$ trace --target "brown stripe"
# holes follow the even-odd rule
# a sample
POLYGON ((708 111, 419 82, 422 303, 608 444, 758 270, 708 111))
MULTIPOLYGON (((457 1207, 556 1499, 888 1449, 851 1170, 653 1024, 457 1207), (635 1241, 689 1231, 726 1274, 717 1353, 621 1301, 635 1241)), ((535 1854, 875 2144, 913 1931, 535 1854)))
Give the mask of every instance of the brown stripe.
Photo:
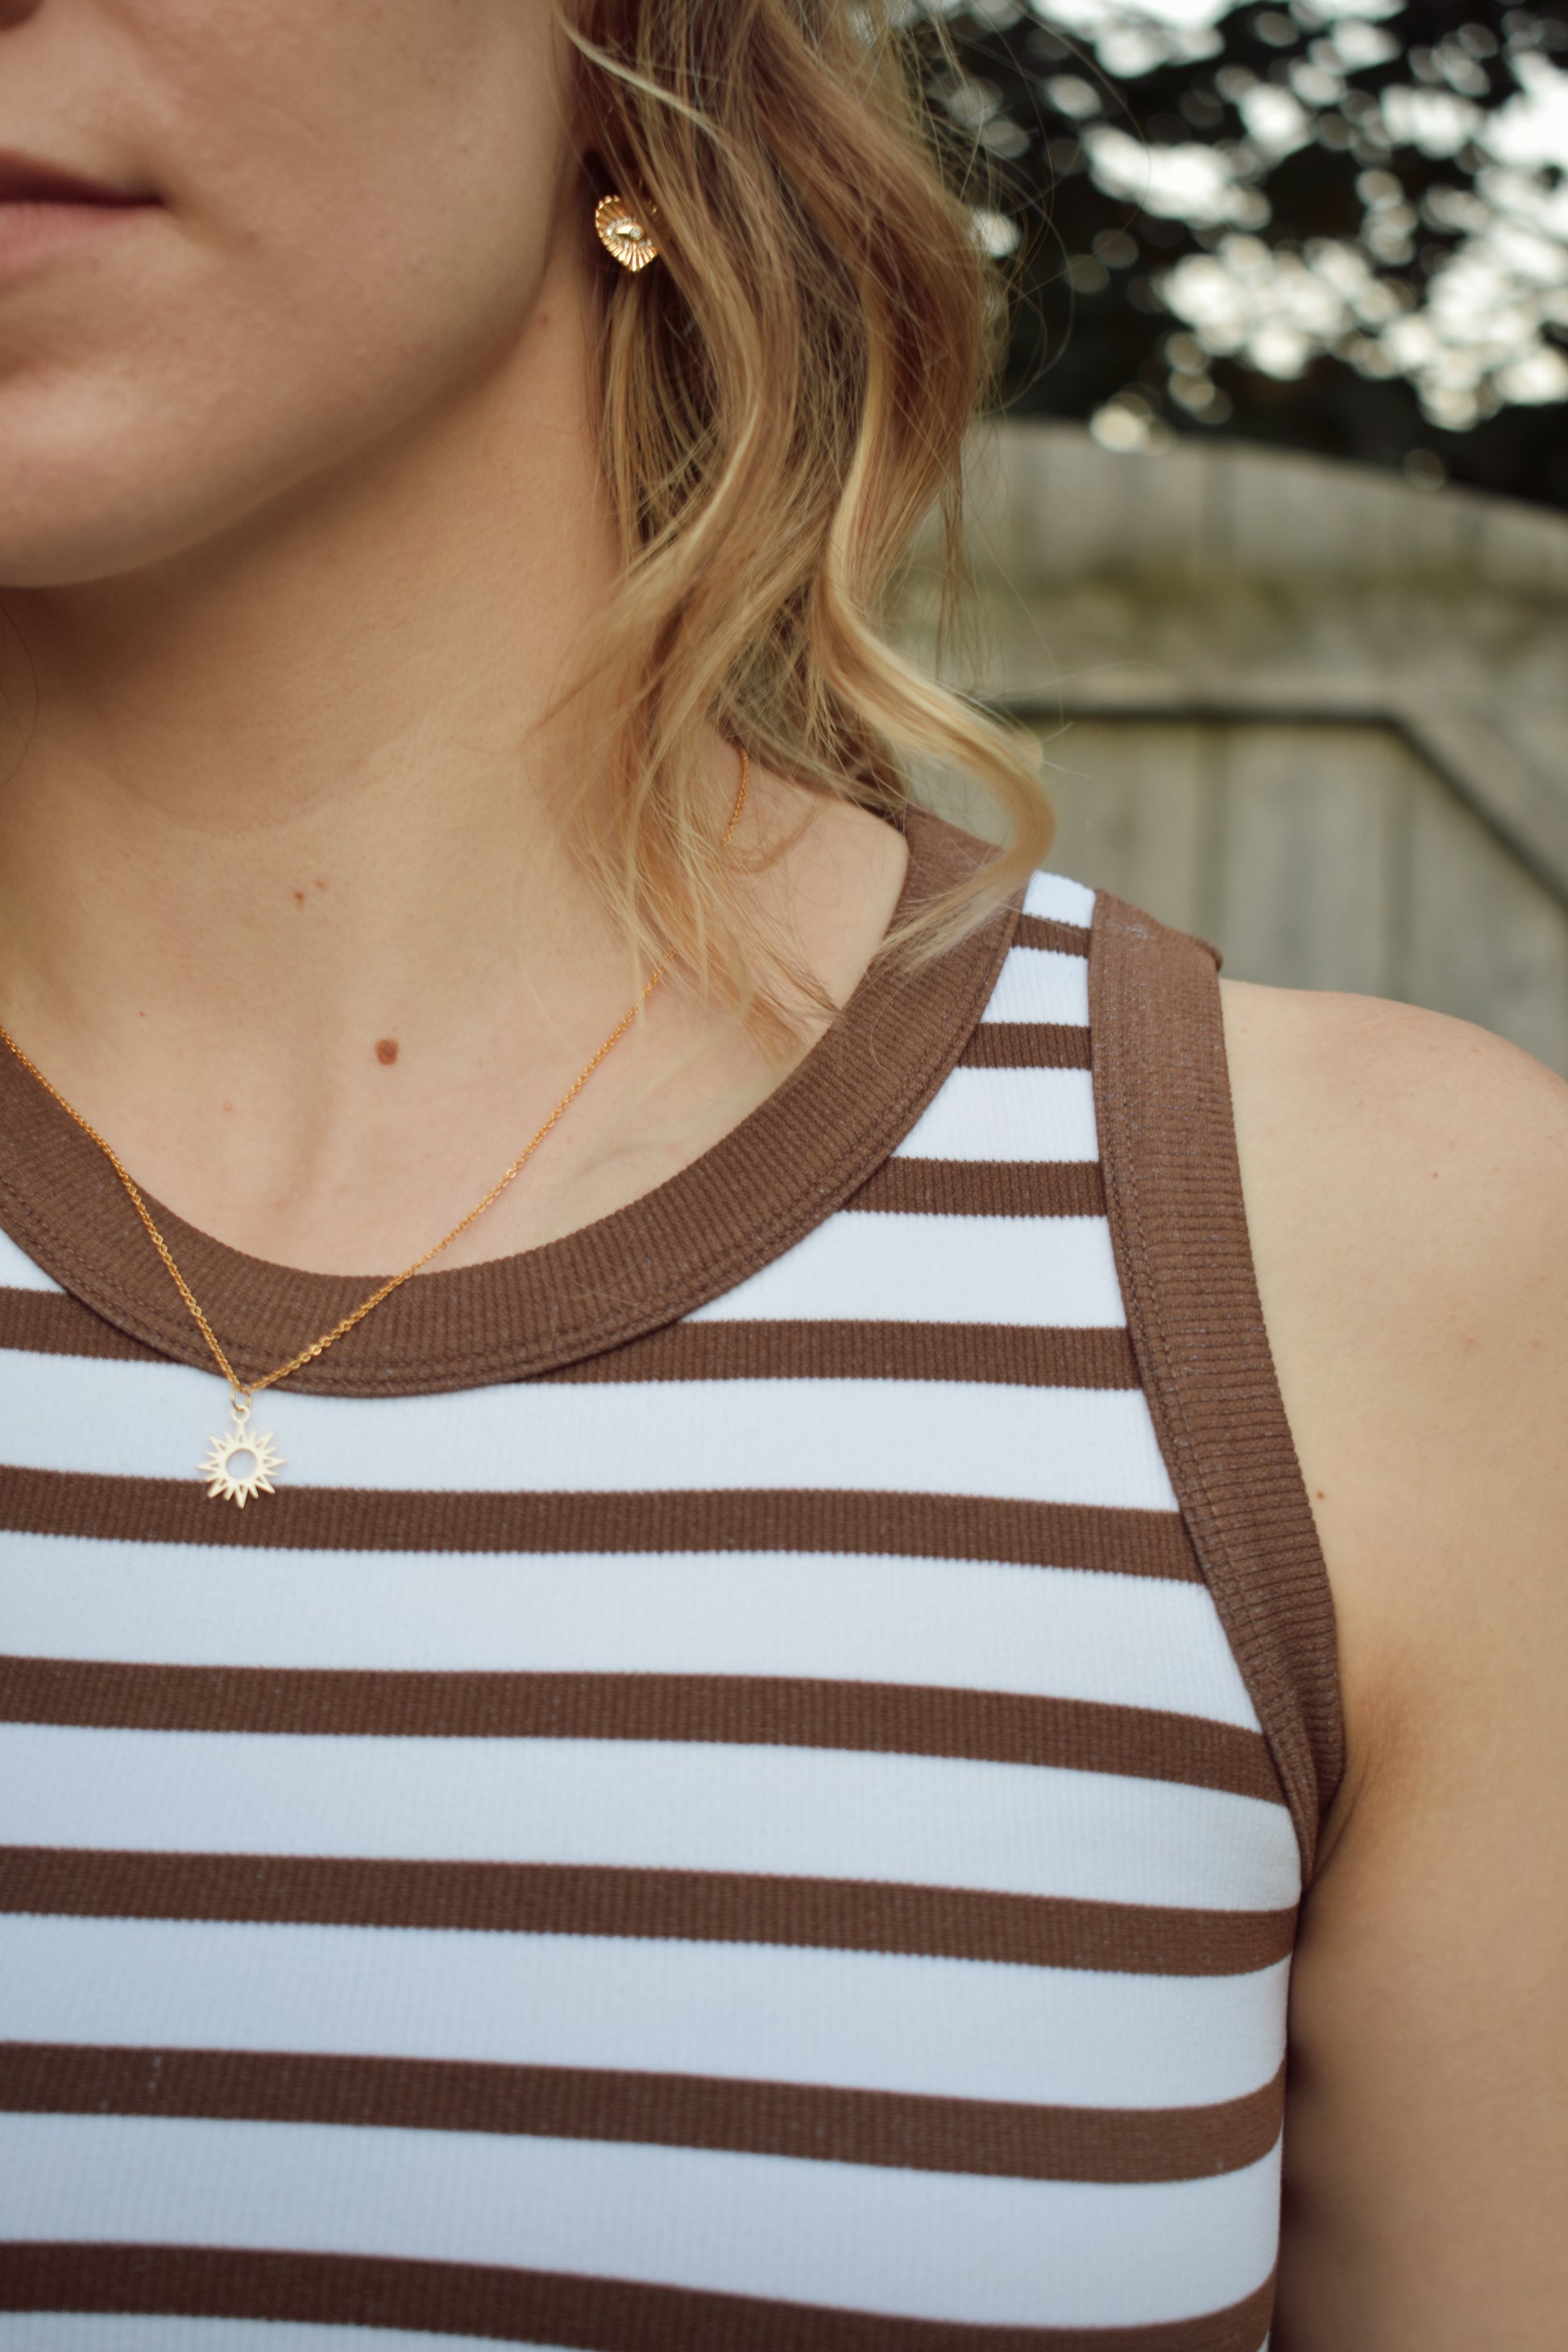
POLYGON ((721 1321, 679 1324, 610 1353, 544 1376, 548 1382, 588 1384, 618 1381, 786 1379, 867 1379, 1035 1386, 1128 1388, 1139 1385, 1131 1343, 1124 1328, 941 1324, 852 1320, 721 1321))
POLYGON ((982 1022, 975 1027, 958 1059, 958 1066, 973 1068, 1019 1068, 1090 1069, 1090 1030, 1087 1026, 1050 1023, 982 1022))
POLYGON ((1279 1765, 1310 1881, 1321 1820, 1343 1772, 1344 1746, 1332 1595, 1273 1364, 1255 1276, 1234 1131, 1215 951, 1102 894, 1097 900, 1089 982, 1094 1010, 1095 1097, 1112 1240, 1131 1327, 1161 1448, 1232 1648, 1279 1765))
MULTIPOLYGON (((1138 1388, 1138 1365, 1124 1328, 1055 1328, 1036 1324, 927 1324, 923 1322, 697 1322, 676 1324, 541 1377, 541 1383, 595 1385, 624 1381, 979 1381, 994 1388, 1138 1388)), ((158 1356, 72 1298, 51 1298, 41 1291, 0 1291, 0 1348, 25 1348, 35 1355, 113 1357, 125 1362, 163 1362, 158 1356), (8 1301, 26 1301, 26 1312, 14 1316, 8 1301)), ((1097 1213, 1011 1209, 1001 1213, 1097 1213)), ((1097 1192, 1100 1171, 1090 1164, 1097 1192)))
POLYGON ((1098 1161, 1030 1162, 942 1160, 910 1157, 890 1159, 844 1206, 847 1212, 868 1211, 1014 1217, 1103 1216, 1105 1210, 1104 1182, 1098 1161))
POLYGON ((1046 1766, 1184 1783, 1280 1802, 1279 1786, 1262 1735, 1233 1725, 1169 1711, 1009 1693, 835 1680, 660 1674, 285 1670, 0 1657, 0 1721, 185 1732, 406 1738, 561 1738, 782 1746, 1046 1766))
POLYGON ((787 1490, 641 1493, 403 1492, 282 1486, 260 1507, 243 1513, 214 1507, 198 1479, 152 1479, 0 1467, 0 1528, 115 1541, 405 1552, 795 1551, 950 1559, 1089 1569, 1196 1582, 1200 1572, 1178 1513, 921 1495, 787 1490))
POLYGON ((639 1937, 869 1951, 1122 1973, 1220 1976, 1251 1973, 1288 1957, 1294 1942, 1295 1909, 1242 1912, 1123 1905, 881 1883, 639 1869, 0 1847, 0 1912, 130 1917, 639 1937))
POLYGON ((1089 953, 1090 929, 1055 919, 1034 917, 1026 913, 1019 917, 1014 939, 1014 946, 1053 950, 1087 957, 1089 953))
POLYGON ((1236 2306, 1195 2318, 1128 2327, 1062 2328, 922 2320, 634 2282, 489 2266, 334 2254, 85 2243, 14 2243, 0 2249, 0 2307, 247 2319, 389 2328, 571 2347, 571 2352, 1260 2352, 1273 2307, 1273 2280, 1236 2306))
MULTIPOLYGON (((542 1384, 761 1379, 879 1379, 1017 1385, 1131 1388, 1140 1384, 1131 1342, 1124 1328, 815 1319, 677 1323, 618 1348, 539 1376, 542 1384)), ((896 1198, 877 1198, 880 1177, 847 1206, 1016 1216, 1103 1214, 1103 1195, 1097 1164, 1038 1169, 1005 1165, 894 1161, 889 1169, 951 1171, 960 1183, 931 1185, 923 1175, 882 1188, 896 1198)), ((148 1361, 163 1360, 68 1297, 0 1291, 0 1347, 42 1353, 148 1361)))
POLYGON ((683 2147, 942 2173, 1121 2184, 1191 2180, 1237 2171, 1264 2158, 1279 2137, 1285 2074, 1247 2096, 1211 2105, 1149 2110, 1055 2106, 634 2071, 289 2053, 83 2046, 0 2042, 0 2110, 238 2120, 519 2136, 683 2147))
POLYGON ((126 1334, 70 1295, 0 1287, 0 1348, 37 1353, 157 1363, 167 1360, 156 1349, 126 1334))

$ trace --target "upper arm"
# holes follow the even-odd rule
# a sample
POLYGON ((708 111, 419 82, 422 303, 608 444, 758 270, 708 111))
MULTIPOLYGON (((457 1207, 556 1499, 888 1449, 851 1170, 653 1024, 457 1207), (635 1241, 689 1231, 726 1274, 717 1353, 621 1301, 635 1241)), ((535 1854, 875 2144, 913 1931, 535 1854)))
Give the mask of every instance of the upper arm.
POLYGON ((1483 1033, 1403 1009, 1229 990, 1226 1013, 1244 1179, 1266 1317, 1335 1593, 1350 1759, 1304 1917, 1293 1985, 1285 2229, 1277 2345, 1289 2352, 1543 2352, 1561 2342, 1568 2284, 1568 1088, 1483 1033))

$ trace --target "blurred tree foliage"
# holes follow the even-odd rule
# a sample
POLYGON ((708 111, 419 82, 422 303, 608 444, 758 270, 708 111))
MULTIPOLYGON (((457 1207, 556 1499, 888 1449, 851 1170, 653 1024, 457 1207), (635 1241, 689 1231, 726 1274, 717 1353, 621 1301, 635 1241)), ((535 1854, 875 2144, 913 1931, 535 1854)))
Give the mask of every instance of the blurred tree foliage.
POLYGON ((1219 430, 1398 467, 1422 488, 1447 479, 1568 505, 1568 0, 1492 9, 1421 0, 1289 0, 1261 6, 1201 0, 894 0, 896 14, 944 19, 946 57, 931 43, 934 100, 990 173, 975 232, 1016 274, 1019 303, 1005 390, 1015 412, 1085 417, 1107 446, 1160 447, 1174 434, 1219 430))

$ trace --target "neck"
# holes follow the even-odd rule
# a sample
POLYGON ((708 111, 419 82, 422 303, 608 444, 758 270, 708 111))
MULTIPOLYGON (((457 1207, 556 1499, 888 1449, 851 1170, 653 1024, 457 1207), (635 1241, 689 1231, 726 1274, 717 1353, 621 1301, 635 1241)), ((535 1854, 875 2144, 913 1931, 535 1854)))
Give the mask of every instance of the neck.
POLYGON ((476 959, 490 972, 555 961, 585 912, 551 814, 574 753, 571 711, 552 711, 615 567, 611 530, 598 488, 573 306, 562 302, 536 341, 420 429, 151 574, 5 600, 27 660, 7 699, 35 705, 0 799, 0 992, 19 1020, 86 1030, 117 1054, 148 1024, 187 1065, 223 1007, 219 1051, 255 1073, 285 1064, 295 1079, 368 1025, 377 1038, 408 1019, 415 999, 436 1024, 468 992, 476 959))
MULTIPOLYGON (((275 500, 215 541, 133 578, 5 597, 12 667, 0 683, 14 737, 0 756, 0 1020, 154 1194, 188 1219, 258 1255, 319 1270, 360 1272, 410 1260, 485 1190, 618 1020, 636 991, 629 959, 565 848, 556 817, 583 757, 578 707, 562 698, 615 579, 616 551, 588 415, 583 304, 547 279, 528 338, 479 381, 394 443, 275 500)), ((778 1076, 668 982, 535 1166, 446 1262, 461 1263, 549 1237, 658 1182, 758 1100, 778 1076)), ((826 986, 841 1002, 886 926, 902 866, 895 837, 853 814, 812 826, 773 875, 785 900, 805 861, 826 986)), ((735 782, 732 756, 714 740, 715 813, 721 827, 735 782)), ((754 816, 788 799, 760 777, 754 816)))

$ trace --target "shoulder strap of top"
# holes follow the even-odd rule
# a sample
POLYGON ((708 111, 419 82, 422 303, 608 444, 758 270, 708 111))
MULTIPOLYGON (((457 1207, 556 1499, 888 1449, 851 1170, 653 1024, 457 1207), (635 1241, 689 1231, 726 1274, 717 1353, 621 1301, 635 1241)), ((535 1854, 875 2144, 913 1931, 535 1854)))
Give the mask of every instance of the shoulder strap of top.
POLYGON ((1168 1471, 1206 1580, 1281 1777, 1310 1876, 1321 1819, 1343 1770, 1343 1740, 1332 1602, 1324 1563, 1277 1380, 1256 1281, 1243 1202, 1222 1026, 1215 950, 1101 893, 1094 905, 1089 964, 1093 1085, 1110 1229, 1136 1358, 1168 1471))

